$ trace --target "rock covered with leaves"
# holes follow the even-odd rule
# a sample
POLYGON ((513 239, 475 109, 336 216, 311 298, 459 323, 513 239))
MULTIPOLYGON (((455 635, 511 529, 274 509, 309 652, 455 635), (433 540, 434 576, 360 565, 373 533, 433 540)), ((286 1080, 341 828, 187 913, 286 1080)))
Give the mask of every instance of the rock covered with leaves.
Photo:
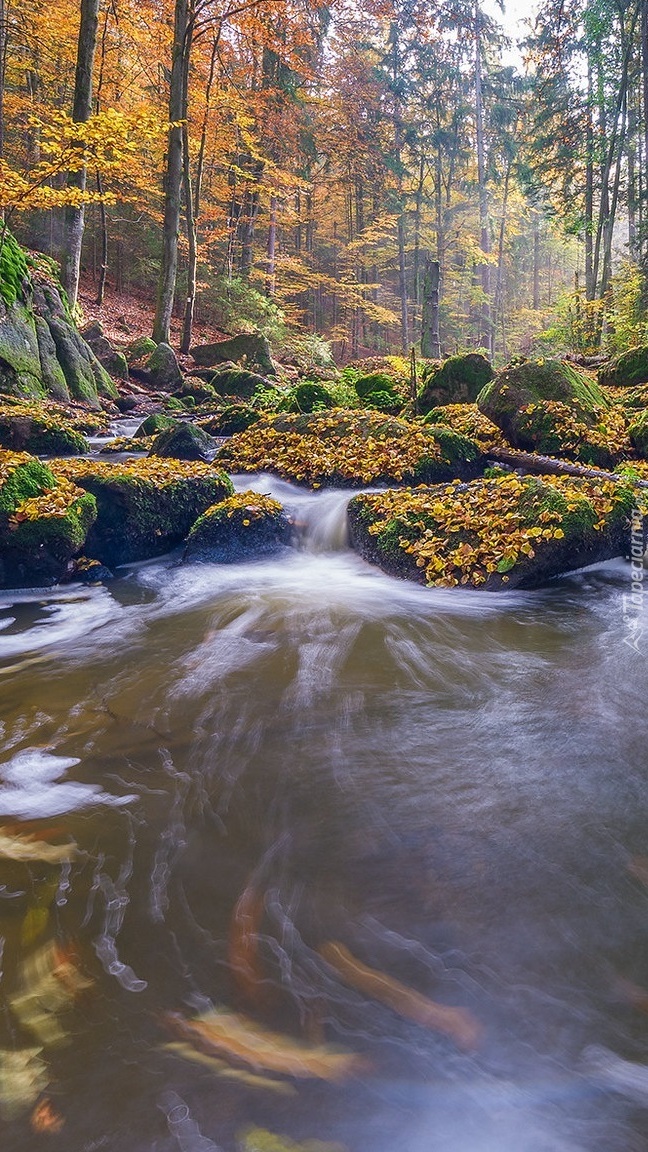
POLYGON ((621 409, 611 406, 605 395, 593 380, 566 362, 554 360, 536 361, 529 360, 509 366, 486 385, 477 398, 477 405, 482 414, 499 427, 513 447, 548 455, 564 456, 601 467, 611 467, 631 449, 626 430, 626 419, 621 409))
POLYGON ((475 441, 483 452, 487 452, 491 448, 506 446, 507 442, 501 431, 494 423, 481 413, 476 404, 448 404, 431 409, 425 417, 424 424, 429 425, 443 425, 475 441))
POLYGON ((0 446, 17 451, 26 451, 38 455, 77 455, 89 451, 89 445, 83 433, 72 425, 69 413, 59 406, 53 408, 35 401, 20 401, 13 397, 0 402, 0 446))
POLYGON ((182 543, 198 517, 214 504, 233 494, 233 488, 228 477, 203 462, 187 462, 152 457, 116 462, 85 460, 55 460, 50 463, 55 476, 70 480, 96 498, 97 518, 86 542, 85 553, 110 567, 159 556, 182 543))
POLYGON ((550 476, 535 477, 506 473, 465 483, 412 488, 358 495, 349 504, 349 526, 351 543, 366 559, 393 575, 440 587, 465 586, 489 590, 537 586, 564 572, 622 554, 627 544, 629 517, 637 497, 630 482, 550 476))
POLYGON ((56 477, 48 467, 27 453, 0 450, 0 587, 44 586, 59 582, 71 573, 74 557, 80 553, 97 513, 95 498, 66 477, 56 477))
POLYGON ((184 556, 184 561, 211 561, 227 563, 253 559, 273 554, 291 543, 293 531, 292 521, 285 513, 281 504, 269 496, 248 491, 231 496, 210 508, 196 521, 189 535, 184 556))
POLYGON ((372 484, 432 482, 478 474, 481 452, 473 440, 440 426, 428 427, 372 412, 337 409, 330 412, 266 417, 244 432, 231 438, 217 453, 217 460, 231 472, 270 472, 291 481, 317 488, 322 486, 355 487, 372 484))

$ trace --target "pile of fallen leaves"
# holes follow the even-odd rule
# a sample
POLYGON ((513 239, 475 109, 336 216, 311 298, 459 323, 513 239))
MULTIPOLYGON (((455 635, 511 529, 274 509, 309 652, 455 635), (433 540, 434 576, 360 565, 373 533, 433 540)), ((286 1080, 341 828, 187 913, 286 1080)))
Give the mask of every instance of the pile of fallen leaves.
POLYGON ((248 517, 242 521, 243 525, 248 526, 252 520, 261 518, 267 515, 277 515, 283 513, 283 506, 273 498, 267 495, 257 493, 251 490, 240 493, 236 493, 222 501, 209 507, 203 515, 203 518, 215 514, 231 518, 241 511, 248 517))
POLYGON ((32 455, 26 452, 16 452, 4 449, 0 451, 0 487, 2 487, 16 469, 20 466, 28 463, 34 459, 32 455))
POLYGON ((282 477, 318 488, 324 483, 355 483, 368 484, 386 479, 399 482, 417 475, 426 462, 443 464, 446 459, 441 433, 449 440, 455 436, 458 451, 469 449, 477 456, 476 448, 446 429, 428 429, 393 418, 379 419, 349 410, 335 409, 308 417, 284 415, 278 420, 266 419, 232 438, 218 453, 217 460, 233 471, 252 472, 270 471, 282 477))
POLYGON ((73 409, 49 400, 45 402, 3 396, 0 400, 0 418, 13 417, 26 417, 37 422, 42 427, 54 430, 63 425, 73 430, 92 435, 108 430, 110 421, 106 414, 73 409))
POLYGON ((591 426, 579 418, 578 410, 560 401, 544 400, 540 403, 527 404, 520 409, 522 417, 518 426, 519 434, 534 442, 537 450, 571 456, 595 463, 604 462, 604 457, 613 458, 632 453, 632 449, 627 432, 627 418, 622 408, 615 406, 598 411, 598 424, 591 426))
POLYGON ((87 494, 69 479, 60 478, 55 487, 39 495, 23 501, 16 509, 9 519, 9 526, 14 528, 24 521, 36 521, 46 517, 66 517, 70 512, 79 514, 82 510, 77 501, 86 498, 87 494))
POLYGON ((84 459, 59 458, 49 461, 49 466, 57 477, 63 477, 75 482, 86 477, 94 477, 107 480, 129 480, 152 483, 161 488, 168 487, 179 481, 197 477, 213 477, 217 474, 211 464, 197 461, 185 461, 159 457, 132 458, 122 462, 113 462, 84 459))
POLYGON ((457 481, 444 487, 392 490, 360 497, 363 504, 376 518, 367 529, 372 536, 379 536, 389 528, 403 552, 414 558, 416 566, 423 569, 428 584, 446 587, 469 584, 478 588, 494 573, 502 574, 503 582, 509 581, 506 575, 522 558, 533 559, 538 546, 544 542, 563 539, 575 520, 596 532, 604 528, 607 518, 617 505, 627 505, 628 490, 613 481, 592 481, 579 478, 546 476, 541 479, 512 473, 488 480, 479 480, 465 485, 457 481), (547 488, 553 489, 554 498, 546 498, 547 488))
POLYGON ((137 437, 119 437, 112 439, 101 447, 100 452, 103 455, 133 452, 148 452, 152 445, 156 435, 137 437))
POLYGON ((432 409, 426 416, 425 421, 427 425, 443 425, 454 431, 473 439, 483 451, 496 447, 504 447, 508 444, 501 431, 496 425, 480 412, 477 405, 473 404, 450 404, 432 409))

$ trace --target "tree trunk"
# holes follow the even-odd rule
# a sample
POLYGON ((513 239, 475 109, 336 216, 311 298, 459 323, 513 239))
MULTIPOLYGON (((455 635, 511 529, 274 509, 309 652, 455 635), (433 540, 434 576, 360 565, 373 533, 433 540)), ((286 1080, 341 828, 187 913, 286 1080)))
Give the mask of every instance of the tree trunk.
MULTIPOLYGON (((97 40, 99 4, 101 0, 81 0, 81 14, 78 38, 73 109, 73 121, 78 124, 88 121, 92 114, 92 94, 94 62, 97 40)), ((76 304, 78 293, 81 253, 84 228, 84 206, 70 207, 65 210, 64 225, 64 242, 61 265, 61 279, 72 308, 76 304)), ((86 187, 86 171, 83 167, 79 172, 70 173, 68 177, 68 187, 84 192, 86 187)))
MULTIPOLYGON (((220 24, 212 44, 209 75, 205 95, 205 106, 194 182, 192 187, 187 127, 185 122, 183 129, 183 154, 184 188, 186 210, 185 214, 188 245, 187 290, 180 351, 187 354, 191 346, 197 287, 198 239, 198 220, 200 208, 211 94, 214 78, 218 46, 222 28, 220 24)), ((188 90, 188 53, 185 68, 185 86, 188 90)))
POLYGON ((424 267, 422 310, 421 357, 441 360, 441 353, 439 329, 439 303, 440 263, 427 258, 424 267))
MULTIPOLYGON (((490 256, 491 247, 488 206, 488 191, 486 185, 485 143, 484 124, 482 62, 481 47, 480 8, 477 0, 475 7, 475 84, 476 130, 479 200, 480 247, 486 257, 490 256)), ((491 285, 490 264, 487 258, 481 266, 481 276, 482 302, 480 312, 480 333, 479 342, 486 350, 488 355, 492 357, 493 347, 493 340, 491 310, 491 285)))
MULTIPOLYGON (((108 234, 106 205, 102 198, 99 203, 101 230, 101 262, 99 272, 99 279, 97 291, 96 302, 99 307, 104 303, 105 288, 108 263, 108 234)), ((101 175, 97 170, 96 177, 97 190, 101 198, 103 197, 103 189, 101 175)))
POLYGON ((265 293, 271 300, 274 296, 275 290, 276 252, 277 228, 277 197, 273 194, 270 200, 270 214, 268 231, 267 250, 266 276, 265 281, 265 293))
POLYGON ((161 264, 153 332, 153 339, 158 343, 169 342, 178 266, 178 244, 180 220, 183 167, 183 140, 182 121, 186 120, 187 104, 186 81, 187 68, 190 52, 190 38, 188 0, 176 0, 169 100, 169 127, 164 188, 164 208, 161 264))
POLYGON ((585 185, 585 234, 584 238, 585 256, 585 292, 587 300, 593 300, 595 296, 595 286, 593 274, 593 262, 594 176, 594 132, 592 114, 593 88, 592 62, 588 60, 588 83, 586 134, 586 162, 585 185))

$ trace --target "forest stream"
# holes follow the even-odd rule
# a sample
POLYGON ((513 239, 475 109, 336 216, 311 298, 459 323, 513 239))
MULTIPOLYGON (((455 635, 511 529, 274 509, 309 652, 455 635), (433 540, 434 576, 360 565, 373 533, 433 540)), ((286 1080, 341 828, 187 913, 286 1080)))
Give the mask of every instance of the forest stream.
POLYGON ((109 585, 0 593, 0 840, 10 848, 0 862, 0 1097, 3 1152, 48 1148, 55 1152, 271 1152, 300 1145, 317 1152, 642 1152, 648 1147, 648 822, 645 705, 648 694, 647 654, 628 643, 629 566, 619 560, 556 581, 539 591, 495 594, 427 589, 388 578, 345 547, 346 492, 307 493, 267 475, 239 481, 280 499, 299 523, 300 546, 263 563, 180 565, 178 555, 126 568, 109 585))

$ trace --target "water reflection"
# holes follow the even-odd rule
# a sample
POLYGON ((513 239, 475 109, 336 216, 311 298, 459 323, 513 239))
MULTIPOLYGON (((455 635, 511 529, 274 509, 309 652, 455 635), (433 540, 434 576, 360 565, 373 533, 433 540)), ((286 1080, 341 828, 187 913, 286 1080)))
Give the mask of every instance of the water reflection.
POLYGON ((350 1152, 442 1149, 446 1152, 634 1152, 648 1141, 641 1075, 646 1054, 646 889, 634 857, 646 853, 645 660, 622 644, 623 566, 609 565, 530 594, 435 593, 386 578, 343 549, 346 493, 306 494, 265 476, 251 482, 288 503, 302 528, 301 549, 257 564, 182 566, 176 556, 126 571, 110 588, 2 595, 0 617, 3 750, 0 759, 0 935, 3 947, 0 1085, 27 1080, 33 1087, 6 1117, 6 1148, 151 1149, 290 1149, 316 1139, 350 1152), (25 965, 54 949, 71 954, 86 989, 67 1003, 62 1021, 71 1043, 48 1050, 10 1008, 25 989, 25 965), (353 1076, 303 1078, 290 1060, 357 1059, 353 1076), (58 861, 1 854, 7 842, 77 847, 58 861), (470 1045, 429 1023, 475 1021, 470 1045))

